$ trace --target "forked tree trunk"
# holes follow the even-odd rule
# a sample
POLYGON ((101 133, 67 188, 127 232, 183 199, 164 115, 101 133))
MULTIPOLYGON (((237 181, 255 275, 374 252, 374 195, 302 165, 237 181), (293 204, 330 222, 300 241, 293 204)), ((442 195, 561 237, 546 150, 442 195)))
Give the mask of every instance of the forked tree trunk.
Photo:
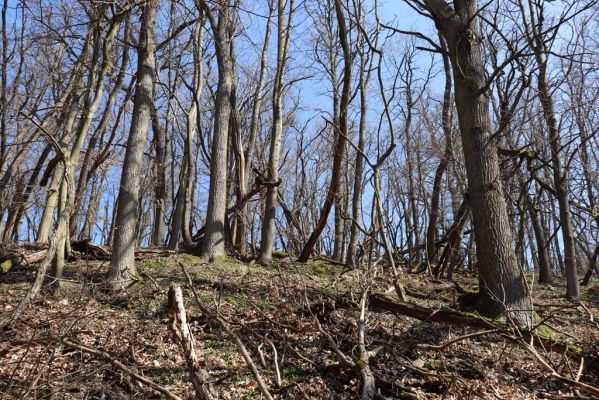
POLYGON ((530 300, 527 294, 526 283, 516 257, 499 168, 498 155, 495 141, 491 136, 491 129, 489 117, 489 99, 481 90, 485 85, 485 69, 481 59, 480 42, 476 27, 478 10, 476 0, 467 0, 454 3, 458 9, 453 9, 443 0, 426 0, 424 3, 433 16, 439 29, 447 42, 452 63, 455 86, 455 98, 462 140, 468 183, 468 195, 473 217, 479 275, 479 304, 481 311, 491 315, 505 315, 519 325, 531 326, 533 322, 530 300))
POLYGON ((139 42, 137 52, 137 85, 135 91, 131 124, 123 166, 117 203, 117 212, 114 226, 113 251, 110 268, 108 274, 108 280, 111 286, 116 289, 124 288, 137 278, 137 272, 134 261, 136 228, 139 200, 139 193, 144 154, 144 149, 147 136, 152 105, 154 70, 154 39, 157 9, 159 4, 157 0, 149 0, 143 6, 139 42))

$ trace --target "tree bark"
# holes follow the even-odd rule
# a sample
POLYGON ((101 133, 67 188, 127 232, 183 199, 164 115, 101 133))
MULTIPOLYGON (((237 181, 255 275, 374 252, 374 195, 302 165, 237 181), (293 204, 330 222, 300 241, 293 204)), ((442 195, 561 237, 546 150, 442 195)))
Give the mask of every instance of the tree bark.
POLYGON ((137 67, 137 83, 135 91, 131 124, 120 183, 120 188, 117 203, 117 212, 115 222, 113 242, 113 252, 108 277, 109 284, 115 289, 121 289, 129 285, 134 280, 138 278, 134 260, 136 226, 139 202, 139 193, 144 154, 144 148, 147 136, 152 105, 154 70, 154 39, 157 9, 159 4, 157 0, 151 0, 144 3, 142 11, 140 35, 137 53, 138 62, 137 67))
POLYGON ((498 156, 495 139, 491 137, 491 129, 488 111, 489 105, 487 94, 481 92, 485 85, 485 71, 481 58, 480 39, 476 31, 477 15, 478 9, 476 0, 455 1, 456 10, 452 9, 444 0, 426 0, 424 3, 435 19, 436 23, 447 43, 452 64, 455 87, 455 98, 461 135, 468 181, 468 197, 472 212, 479 272, 479 308, 485 313, 491 315, 504 315, 519 325, 530 327, 533 323, 530 300, 527 294, 526 283, 516 257, 499 168, 498 156))
POLYGON ((339 194, 338 192, 342 175, 342 164, 345 158, 345 153, 347 148, 348 126, 348 109, 350 100, 352 65, 352 56, 347 36, 347 29, 343 12, 343 8, 340 0, 335 0, 335 8, 338 26, 338 33, 343 51, 344 65, 342 93, 340 103, 339 122, 339 126, 334 128, 336 132, 336 144, 334 150, 334 155, 330 185, 318 221, 314 230, 308 239, 298 259, 299 262, 307 262, 310 256, 327 223, 328 217, 332 207, 339 194))
POLYGON ((227 202, 227 180, 228 138, 229 134, 228 129, 231 109, 230 98, 232 87, 232 69, 229 42, 232 8, 227 0, 221 0, 218 15, 218 22, 214 17, 209 6, 205 0, 200 0, 200 4, 209 19, 215 43, 219 77, 216 96, 214 129, 211 153, 209 194, 206 218, 205 233, 201 246, 203 256, 211 261, 225 255, 225 217, 227 202))
POLYGON ((262 223, 262 229, 259 260, 263 264, 269 264, 272 260, 272 253, 274 242, 274 238, 276 207, 278 195, 280 154, 283 130, 282 99, 284 84, 285 67, 290 36, 291 25, 293 12, 293 0, 289 0, 289 12, 287 20, 285 22, 285 0, 278 0, 277 43, 277 64, 272 102, 273 112, 273 125, 271 137, 268 173, 267 177, 268 183, 266 190, 266 197, 264 209, 264 217, 262 223))
MULTIPOLYGON (((435 172, 431 197, 429 222, 426 234, 426 245, 427 259, 430 265, 435 263, 437 250, 436 246, 437 234, 437 228, 440 212, 440 207, 441 183, 449 161, 452 155, 451 115, 450 116, 451 106, 451 91, 452 87, 451 68, 449 57, 447 53, 443 53, 442 55, 445 77, 445 85, 442 110, 442 127, 445 138, 445 150, 435 172)), ((447 48, 444 37, 439 33, 439 39, 443 50, 447 52, 447 48)))

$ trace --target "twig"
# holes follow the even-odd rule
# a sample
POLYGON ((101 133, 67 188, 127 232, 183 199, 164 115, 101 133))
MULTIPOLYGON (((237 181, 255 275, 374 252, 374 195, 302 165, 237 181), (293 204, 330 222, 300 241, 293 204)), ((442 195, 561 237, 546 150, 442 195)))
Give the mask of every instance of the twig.
MULTIPOLYGON (((523 340, 518 340, 517 338, 511 337, 510 339, 514 340, 522 347, 526 350, 547 370, 548 370, 551 376, 560 381, 577 388, 587 391, 595 396, 599 396, 599 388, 586 384, 577 380, 571 379, 564 376, 560 374, 545 360, 543 358, 536 350, 535 348, 523 340)), ((578 378, 582 371, 579 370, 576 378, 578 378)), ((581 361, 581 368, 583 365, 581 361)))
POLYGON ((122 372, 128 375, 137 381, 148 386, 165 396, 166 398, 174 400, 182 400, 181 398, 164 387, 150 380, 131 370, 115 358, 108 353, 103 351, 67 340, 62 340, 56 337, 51 337, 53 341, 61 342, 66 346, 97 357, 109 363, 122 372))
POLYGON ((419 349, 434 350, 438 351, 443 350, 452 345, 460 341, 469 339, 474 337, 501 332, 501 329, 492 329, 490 330, 486 330, 472 333, 455 338, 443 344, 439 345, 420 344, 416 344, 415 347, 419 349))
POLYGON ((209 310, 201 301, 194 287, 193 282, 183 263, 178 263, 187 279, 195 299, 197 305, 201 312, 205 314, 207 318, 218 323, 223 330, 228 335, 230 340, 235 344, 250 369, 255 380, 258 385, 261 392, 267 400, 274 400, 268 389, 263 379, 245 346, 237 334, 234 333, 230 328, 228 323, 218 315, 209 310))
POLYGON ((579 303, 581 306, 588 314, 591 322, 594 322, 594 317, 592 313, 582 301, 579 301, 579 303))

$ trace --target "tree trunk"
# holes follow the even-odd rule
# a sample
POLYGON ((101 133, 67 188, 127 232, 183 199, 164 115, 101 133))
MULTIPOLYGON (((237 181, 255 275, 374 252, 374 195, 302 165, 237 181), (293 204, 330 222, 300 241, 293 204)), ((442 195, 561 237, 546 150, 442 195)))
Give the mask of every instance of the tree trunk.
POLYGON ((155 178, 154 185, 154 215, 151 239, 152 246, 162 246, 164 243, 165 219, 165 215, 167 204, 166 167, 166 137, 165 132, 159 121, 157 111, 154 104, 152 104, 151 118, 152 124, 153 138, 155 150, 154 167, 155 178))
POLYGON ((505 315, 519 325, 530 327, 533 323, 530 300, 527 294, 526 283, 516 257, 499 168, 498 156, 495 139, 491 137, 491 128, 489 118, 489 101, 487 95, 481 91, 485 84, 485 70, 481 59, 480 42, 476 29, 477 1, 469 0, 454 3, 459 8, 454 11, 444 0, 428 0, 424 2, 434 18, 449 47, 455 85, 455 98, 462 140, 468 183, 468 195, 473 217, 479 275, 479 305, 482 312, 491 315, 505 315))
POLYGON ((576 257, 576 246, 574 238, 574 230, 569 207, 570 202, 566 175, 561 163, 560 154, 561 147, 558 124, 554 109, 553 100, 551 97, 546 79, 546 73, 547 63, 541 54, 537 52, 536 57, 539 65, 538 82, 538 88, 544 115, 548 128, 551 153, 554 186, 559 206, 559 217, 562 234, 562 239, 564 247, 564 264, 566 272, 567 282, 567 286, 566 297, 573 299, 577 299, 580 295, 578 280, 576 257))
POLYGON ((135 92, 130 130, 120 183, 120 188, 117 203, 117 212, 115 222, 113 242, 113 253, 108 278, 110 285, 116 289, 121 289, 127 286, 138 277, 134 262, 135 238, 135 231, 139 202, 139 193, 144 154, 144 148, 147 136, 152 105, 154 70, 154 38, 157 8, 159 4, 157 0, 151 0, 143 4, 139 42, 137 52, 137 84, 135 92))
MULTIPOLYGON (((448 54, 442 54, 445 77, 445 84, 442 113, 442 127, 445 138, 445 149, 442 157, 435 172, 430 207, 430 217, 426 235, 426 245, 427 259, 429 264, 435 263, 437 250, 436 246, 437 234, 437 228, 440 212, 440 200, 442 179, 452 154, 451 119, 450 113, 451 107, 451 91, 452 85, 450 60, 448 54)), ((438 35, 443 50, 447 52, 447 47, 443 35, 438 35)))
POLYGON ((347 37, 347 30, 340 0, 335 0, 335 7, 338 25, 338 33, 343 51, 344 61, 343 84, 340 106, 339 121, 339 126, 334 128, 338 131, 336 135, 336 144, 334 150, 334 155, 330 185, 318 221, 314 230, 308 239, 298 259, 299 262, 307 262, 327 223, 328 217, 332 207, 338 196, 339 187, 342 176, 342 164, 345 158, 345 153, 347 145, 348 129, 348 109, 350 101, 352 56, 347 37))
POLYGON ((537 261, 539 269, 539 275, 538 282, 544 284, 551 284, 553 279, 552 273, 551 264, 547 249, 549 244, 546 238, 544 230, 540 223, 538 215, 533 202, 529 198, 526 194, 525 200, 534 234, 537 246, 537 261))
POLYGON ((293 12, 293 0, 289 0, 289 12, 287 21, 285 22, 285 0, 278 0, 278 7, 277 56, 277 66, 273 91, 272 108, 273 106, 273 124, 270 147, 269 162, 264 217, 262 223, 262 227, 260 251, 260 262, 264 264, 269 264, 272 260, 272 253, 274 242, 274 238, 276 207, 278 196, 279 174, 278 172, 283 129, 282 102, 284 83, 285 66, 290 35, 291 23, 293 12))
POLYGON ((231 8, 228 1, 224 2, 218 13, 218 23, 214 18, 208 5, 205 1, 201 0, 200 4, 208 16, 212 29, 215 43, 219 77, 216 96, 214 124, 214 131, 211 151, 209 196, 206 217, 205 234, 201 244, 203 256, 212 261, 217 258, 225 255, 225 217, 227 202, 227 180, 228 138, 229 134, 228 129, 231 109, 230 98, 232 87, 232 69, 230 53, 230 42, 231 8))
POLYGON ((360 61, 360 74, 359 79, 360 101, 360 117, 358 133, 358 141, 355 162, 352 201, 352 220, 350 230, 350 238, 347 255, 346 263, 346 267, 354 269, 358 267, 357 258, 358 245, 360 237, 360 232, 359 225, 361 222, 362 195, 364 174, 364 158, 363 154, 365 149, 366 131, 366 122, 368 105, 367 104, 367 90, 371 74, 373 57, 371 57, 370 66, 368 70, 367 76, 364 76, 366 68, 366 55, 361 54, 360 61))

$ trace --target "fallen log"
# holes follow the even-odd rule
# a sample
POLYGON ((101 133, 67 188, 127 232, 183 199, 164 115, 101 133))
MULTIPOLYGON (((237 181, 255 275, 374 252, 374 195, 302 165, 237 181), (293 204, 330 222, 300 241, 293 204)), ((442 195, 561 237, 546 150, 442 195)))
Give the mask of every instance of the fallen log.
POLYGON ((386 310, 398 315, 405 315, 422 321, 435 322, 453 326, 468 327, 495 331, 505 338, 519 341, 532 342, 536 346, 540 346, 546 350, 562 354, 568 353, 574 358, 579 360, 584 357, 588 362, 588 366, 595 374, 599 374, 599 358, 595 354, 586 352, 579 346, 564 342, 556 338, 545 337, 539 333, 537 329, 526 331, 522 329, 515 330, 506 323, 498 320, 493 320, 478 316, 463 313, 446 308, 436 309, 435 310, 406 302, 399 301, 380 294, 374 294, 369 297, 371 308, 386 310))
MULTIPOLYGON (((48 252, 47 246, 35 246, 23 245, 21 246, 12 246, 5 249, 0 252, 0 263, 3 267, 5 273, 11 268, 18 265, 30 265, 42 262, 48 252)), ((70 242, 71 250, 90 257, 97 260, 110 260, 111 256, 111 252, 100 246, 92 244, 90 239, 85 239, 81 240, 74 240, 70 242)))
POLYGON ((92 244, 90 239, 84 239, 82 240, 71 241, 71 249, 78 252, 92 257, 97 260, 111 260, 111 253, 107 250, 100 246, 92 244))
POLYGON ((448 309, 443 309, 435 310, 406 302, 398 301, 380 294, 374 294, 370 296, 370 303, 372 307, 380 308, 394 313, 400 315, 405 315, 423 321, 437 322, 454 326, 469 327, 485 329, 497 329, 496 325, 487 319, 470 316, 460 312, 448 309))

